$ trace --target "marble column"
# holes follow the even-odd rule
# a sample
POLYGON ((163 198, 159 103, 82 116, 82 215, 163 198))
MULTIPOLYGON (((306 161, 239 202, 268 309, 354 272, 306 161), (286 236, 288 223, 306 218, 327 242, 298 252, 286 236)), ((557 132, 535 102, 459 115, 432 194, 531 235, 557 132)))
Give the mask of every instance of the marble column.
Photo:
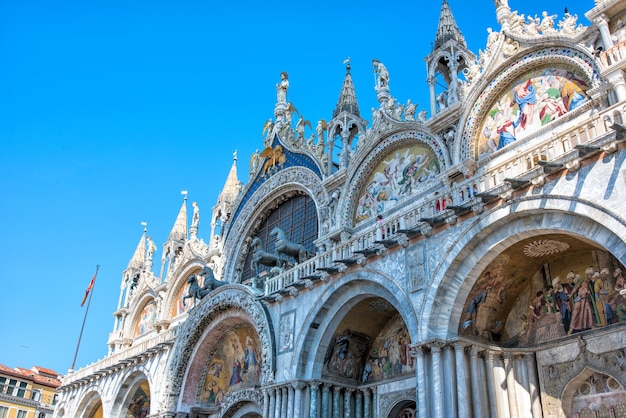
POLYGON ((293 417, 297 418, 299 417, 303 417, 305 412, 302 407, 302 395, 307 385, 302 382, 293 382, 294 394, 294 400, 293 413, 293 417))
POLYGON ((363 418, 374 418, 372 417, 371 404, 371 392, 369 388, 365 388, 367 389, 364 389, 363 410, 363 418))
POLYGON ((363 418, 363 404, 362 406, 363 400, 363 395, 361 390, 356 390, 355 395, 355 418, 363 418))
POLYGON ((286 388, 287 398, 287 417, 290 418, 294 418, 293 409, 294 411, 294 398, 295 394, 293 384, 286 388))
POLYGON ((269 417, 269 402, 270 397, 267 389, 264 389, 263 392, 263 416, 265 417, 269 417))
POLYGON ((593 20, 600 32, 604 50, 605 51, 613 47, 613 42, 607 20, 609 19, 603 14, 600 16, 593 20))
POLYGON ((467 368, 467 364, 465 360, 465 343, 458 341, 453 344, 455 352, 456 372, 457 402, 457 417, 468 417, 471 415, 469 405, 469 400, 467 382, 468 371, 467 368))
POLYGON ((496 395, 498 417, 508 417, 510 409, 507 396, 506 384, 506 376, 505 367, 503 362, 501 353, 495 355, 494 368, 494 376, 496 395))
POLYGON ((529 386, 529 390, 531 405, 531 410, 534 418, 542 418, 542 410, 539 392, 537 372, 535 356, 535 353, 526 353, 525 358, 527 366, 527 371, 529 386))
POLYGON ((441 363, 441 349, 442 345, 439 343, 434 343, 430 345, 431 355, 431 386, 433 414, 431 415, 435 418, 443 418, 443 397, 441 363))
POLYGON ((504 362, 506 374, 507 393, 509 404, 510 418, 518 418, 518 410, 519 412, 517 401, 516 386, 515 379, 514 356, 510 353, 504 353, 504 362))
POLYGON ((275 414, 276 394, 276 390, 273 388, 269 388, 271 389, 268 389, 270 399, 267 418, 275 418, 275 414))
POLYGON ((497 411, 496 394, 494 376, 494 354, 492 350, 488 350, 485 352, 486 374, 487 385, 488 399, 488 404, 490 412, 489 416, 493 417, 497 417, 497 411))
POLYGON ((343 417, 346 418, 353 418, 351 406, 352 391, 353 393, 354 389, 350 388, 345 388, 344 391, 344 402, 343 417))
POLYGON ((456 387, 456 373, 455 360, 453 346, 447 345, 442 348, 442 374, 443 404, 443 413, 445 417, 452 417, 456 416, 457 394, 456 387))
POLYGON ((480 349, 476 346, 470 346, 470 363, 471 373, 472 395, 472 399, 473 413, 474 417, 479 418, 486 417, 487 414, 482 403, 482 391, 480 377, 480 360, 478 357, 478 353, 480 349))
POLYGON ((283 417, 287 417, 288 418, 287 408, 288 400, 288 392, 287 387, 282 386, 281 391, 281 418, 283 417))
POLYGON ((420 418, 427 418, 426 386, 426 377, 424 363, 424 355, 422 346, 416 346, 411 346, 412 354, 415 358, 416 386, 416 415, 420 418))
POLYGON ((317 418, 318 416, 318 383, 314 381, 310 383, 310 394, 311 400, 310 398, 309 418, 317 418))
POLYGON ((330 418, 330 409, 331 411, 330 404, 330 386, 327 384, 322 384, 322 392, 321 413, 321 417, 324 418, 330 418))
POLYGON ((275 418, 282 418, 281 412, 282 402, 282 392, 280 388, 276 388, 275 394, 276 394, 275 414, 275 418))
POLYGON ((341 418, 340 413, 340 406, 341 388, 337 386, 334 386, 333 391, 333 404, 332 417, 335 418, 341 418))
POLYGON ((378 417, 378 404, 377 387, 373 387, 372 390, 372 416, 377 417, 378 417))

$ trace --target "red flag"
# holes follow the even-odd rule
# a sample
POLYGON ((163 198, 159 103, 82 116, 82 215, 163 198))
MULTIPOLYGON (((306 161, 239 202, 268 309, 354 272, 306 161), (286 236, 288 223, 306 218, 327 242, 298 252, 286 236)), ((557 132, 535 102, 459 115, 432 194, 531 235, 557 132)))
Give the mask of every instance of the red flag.
POLYGON ((91 280, 85 292, 84 298, 83 299, 81 303, 81 307, 82 307, 87 299, 88 296, 94 285, 96 277, 97 272, 91 280))

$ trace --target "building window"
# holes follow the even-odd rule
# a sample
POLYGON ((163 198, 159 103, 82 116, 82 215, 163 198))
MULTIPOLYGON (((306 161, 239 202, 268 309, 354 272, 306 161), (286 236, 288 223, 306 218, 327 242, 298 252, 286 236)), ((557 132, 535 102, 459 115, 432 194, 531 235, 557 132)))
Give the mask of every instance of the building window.
POLYGON ((0 418, 8 418, 8 414, 9 408, 5 406, 0 406, 0 418))
POLYGON ((25 397, 27 386, 27 382, 20 382, 16 385, 17 387, 17 391, 16 396, 19 397, 25 397))
POLYGON ((16 417, 17 418, 27 418, 27 411, 22 410, 18 410, 16 417))
MULTIPOLYGON (((264 251, 274 254, 275 250, 276 236, 271 234, 272 228, 277 227, 283 230, 288 240, 294 243, 303 245, 311 255, 315 253, 314 241, 317 237, 318 228, 317 217, 317 210, 313 199, 306 195, 296 195, 289 199, 273 210, 261 224, 255 236, 260 238, 264 247, 264 251)), ((251 250, 247 256, 242 273, 242 282, 245 282, 254 277, 256 272, 252 270, 251 265, 253 252, 251 250)), ((259 267, 260 272, 269 270, 271 267, 263 266, 259 267)))

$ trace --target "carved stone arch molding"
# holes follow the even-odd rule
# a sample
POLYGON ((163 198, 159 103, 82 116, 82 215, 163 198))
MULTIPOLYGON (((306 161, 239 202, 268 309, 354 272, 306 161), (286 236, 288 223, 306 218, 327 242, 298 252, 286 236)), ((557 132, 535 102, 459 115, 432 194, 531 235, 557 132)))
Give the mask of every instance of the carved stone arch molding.
POLYGON ((221 409, 222 413, 222 418, 233 418, 241 416, 243 413, 256 412, 260 414, 262 413, 263 403, 263 396, 261 391, 252 389, 244 390, 236 392, 231 396, 226 397, 222 403, 221 409))
POLYGON ((330 197, 322 185, 321 180, 312 170, 302 167, 291 167, 280 171, 264 182, 246 202, 229 229, 224 245, 226 264, 224 270, 224 280, 233 283, 239 281, 239 273, 237 269, 237 265, 244 262, 249 242, 241 237, 249 237, 253 229, 258 226, 256 221, 264 216, 264 213, 275 205, 276 201, 283 199, 286 194, 299 192, 307 194, 315 203, 318 215, 318 225, 321 225, 320 216, 320 209, 329 203, 330 197))
POLYGON ((595 354, 588 351, 582 351, 573 361, 542 366, 541 370, 544 386, 542 397, 560 401, 562 409, 566 416, 574 416, 572 409, 573 401, 581 386, 593 376, 602 376, 612 381, 614 386, 612 390, 624 392, 626 374, 620 365, 626 352, 625 348, 600 354, 595 354))
POLYGON ((139 384, 144 381, 147 382, 151 393, 153 386, 148 369, 147 371, 143 365, 137 365, 123 372, 123 376, 115 382, 114 399, 111 409, 112 416, 121 416, 123 410, 127 408, 135 393, 135 390, 139 384))
MULTIPOLYGON (((361 192, 366 187, 366 183, 369 177, 380 163, 394 151, 417 144, 423 144, 430 148, 436 157, 440 166, 440 172, 444 172, 450 167, 451 163, 450 157, 444 141, 437 136, 427 131, 417 130, 410 130, 395 133, 377 142, 373 148, 368 150, 364 158, 354 165, 355 170, 347 175, 349 179, 346 193, 342 198, 342 204, 340 217, 342 225, 347 225, 351 226, 354 224, 353 219, 361 192)), ((434 180, 431 184, 436 184, 434 180)))
POLYGON ((475 143, 478 139, 478 131, 482 125, 484 116, 503 93, 505 89, 511 86, 520 77, 527 72, 541 68, 549 68, 553 66, 559 66, 570 69, 579 73, 585 77, 590 89, 599 86, 602 80, 599 71, 591 56, 581 51, 568 47, 564 48, 545 48, 533 51, 521 57, 512 64, 495 75, 493 79, 485 81, 486 85, 482 85, 472 89, 473 93, 467 99, 467 111, 461 118, 464 124, 462 139, 456 143, 452 151, 455 162, 478 158, 473 151, 475 143))
POLYGON ((378 416, 386 418, 395 418, 399 416, 399 414, 406 406, 412 404, 415 408, 416 402, 416 393, 415 389, 405 389, 405 390, 381 394, 379 394, 378 409, 378 416))
POLYGON ((248 319, 258 334, 262 347, 262 384, 267 384, 273 382, 273 371, 275 367, 275 345, 273 327, 269 316, 264 307, 247 288, 241 285, 227 285, 219 288, 209 297, 205 298, 195 308, 190 311, 187 319, 179 328, 177 338, 172 348, 172 356, 169 361, 164 379, 165 384, 160 404, 159 412, 175 410, 179 401, 188 365, 192 359, 196 347, 204 335, 205 329, 221 316, 239 311, 248 319))
POLYGON ((479 278, 480 273, 496 258, 498 254, 524 237, 536 235, 557 233, 585 239, 608 251, 619 261, 626 260, 626 244, 622 238, 626 233, 626 223, 613 213, 582 201, 562 197, 553 199, 531 197, 527 199, 520 199, 515 206, 515 215, 511 216, 511 207, 500 207, 483 213, 467 225, 463 233, 446 242, 436 251, 429 255, 434 266, 430 279, 424 286, 428 291, 419 314, 421 325, 420 332, 423 339, 434 338, 448 339, 456 337, 463 315, 462 305, 467 301, 471 289, 479 278), (576 201, 576 212, 562 211, 563 204, 576 201))

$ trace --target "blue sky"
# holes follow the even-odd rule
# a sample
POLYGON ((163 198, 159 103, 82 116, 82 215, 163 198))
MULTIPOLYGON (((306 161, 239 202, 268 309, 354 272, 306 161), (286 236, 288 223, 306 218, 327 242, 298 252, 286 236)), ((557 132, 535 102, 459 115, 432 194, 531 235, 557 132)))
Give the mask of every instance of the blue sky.
MULTIPOLYGON (((371 121, 371 108, 377 106, 371 60, 378 59, 389 69, 391 94, 404 104, 408 98, 429 110, 425 60, 435 36, 442 1, 274 2, 135 1, 41 2, 26 0, 0 3, 0 211, 3 221, 0 248, 1 323, 0 363, 13 367, 44 366, 65 374, 72 363, 85 309, 79 305, 97 264, 100 268, 76 364, 79 368, 105 357, 119 295, 122 272, 127 266, 147 221, 149 234, 159 246, 155 258, 160 260, 161 250, 182 202, 181 190, 189 190, 189 204, 196 200, 201 208, 200 238, 209 241, 211 211, 231 166, 233 152, 237 149, 239 179, 247 182, 249 156, 264 145, 261 135, 264 122, 272 116, 280 73, 287 70, 290 82, 288 99, 314 127, 318 119, 331 119, 345 74, 344 59, 349 56, 362 117, 371 121)), ((498 30, 493 0, 449 0, 451 10, 469 46, 475 53, 485 47, 488 26, 498 30)), ((540 15, 546 6, 561 19, 565 6, 585 25, 590 25, 583 13, 593 6, 593 0, 524 1, 508 0, 511 8, 527 15, 540 15)))

